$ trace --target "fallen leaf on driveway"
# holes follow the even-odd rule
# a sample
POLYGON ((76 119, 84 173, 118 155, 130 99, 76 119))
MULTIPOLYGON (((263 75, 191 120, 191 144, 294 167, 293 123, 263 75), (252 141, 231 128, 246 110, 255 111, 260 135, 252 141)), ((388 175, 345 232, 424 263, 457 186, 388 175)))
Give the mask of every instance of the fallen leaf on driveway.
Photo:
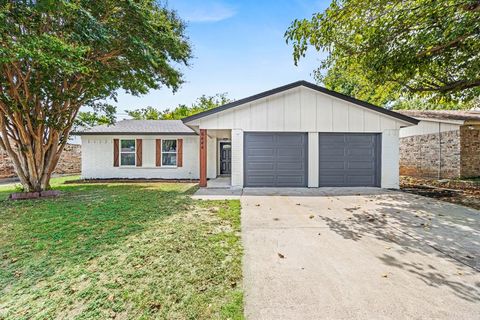
POLYGON ((279 253, 278 254, 279 258, 284 259, 285 257, 283 254, 279 253))
POLYGON ((314 218, 314 215, 310 215, 309 218, 312 219, 314 218))

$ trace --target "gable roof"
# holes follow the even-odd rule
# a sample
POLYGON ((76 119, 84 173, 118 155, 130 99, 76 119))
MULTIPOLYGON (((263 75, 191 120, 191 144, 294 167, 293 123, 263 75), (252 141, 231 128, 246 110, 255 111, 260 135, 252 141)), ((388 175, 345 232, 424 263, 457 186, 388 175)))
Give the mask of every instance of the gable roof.
POLYGON ((480 121, 480 111, 453 110, 399 110, 398 112, 405 115, 416 118, 426 119, 445 120, 461 120, 466 121, 471 120, 476 121, 480 121))
POLYGON ((195 131, 188 127, 180 120, 123 120, 111 125, 103 125, 97 126, 78 132, 73 133, 76 135, 120 135, 124 134, 126 135, 131 134, 154 135, 196 135, 195 131))
POLYGON ((185 123, 233 108, 247 103, 298 87, 303 86, 311 89, 334 97, 357 105, 373 111, 381 113, 386 115, 409 123, 416 124, 420 121, 413 118, 369 103, 325 88, 303 80, 295 82, 273 89, 242 99, 190 116, 181 120, 185 123))

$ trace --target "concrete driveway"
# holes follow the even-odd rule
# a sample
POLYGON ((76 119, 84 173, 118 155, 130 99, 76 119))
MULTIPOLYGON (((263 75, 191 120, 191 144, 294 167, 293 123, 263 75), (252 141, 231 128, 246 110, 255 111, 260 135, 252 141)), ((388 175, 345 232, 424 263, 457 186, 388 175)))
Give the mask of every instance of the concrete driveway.
POLYGON ((286 190, 264 189, 245 189, 241 197, 242 209, 242 236, 245 248, 244 265, 245 312, 248 319, 461 319, 478 319, 480 315, 480 211, 405 193, 376 189, 357 189, 290 189, 286 190))

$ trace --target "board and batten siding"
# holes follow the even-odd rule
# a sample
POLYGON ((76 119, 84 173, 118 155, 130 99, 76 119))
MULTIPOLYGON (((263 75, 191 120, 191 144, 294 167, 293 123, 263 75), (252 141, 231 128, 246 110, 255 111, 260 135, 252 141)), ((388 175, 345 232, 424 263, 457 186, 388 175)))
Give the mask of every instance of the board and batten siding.
POLYGON ((253 131, 264 132, 307 132, 309 141, 308 182, 308 187, 318 187, 319 166, 318 161, 318 133, 323 132, 333 132, 382 133, 382 172, 381 187, 386 188, 398 188, 399 184, 398 164, 399 160, 399 128, 411 125, 411 124, 390 116, 382 114, 306 87, 298 87, 279 93, 220 112, 187 122, 189 126, 210 130, 232 129, 232 186, 242 187, 244 183, 243 178, 244 165, 243 160, 243 132, 253 131))
MULTIPOLYGON (((82 179, 109 179, 113 178, 136 179, 142 178, 155 179, 199 179, 199 136, 165 135, 114 135, 86 135, 81 137, 82 141, 82 179), (142 139, 142 167, 113 167, 113 139, 142 139), (156 139, 183 139, 183 166, 174 168, 170 167, 156 167, 156 139)), ((208 178, 214 178, 216 175, 216 167, 215 154, 217 153, 215 139, 209 138, 207 148, 208 153, 207 174, 208 178)))
POLYGON ((188 122, 192 126, 198 126, 203 129, 239 129, 249 131, 332 132, 381 132, 387 129, 399 129, 407 123, 400 120, 381 114, 342 100, 305 87, 296 88, 240 106, 188 122))

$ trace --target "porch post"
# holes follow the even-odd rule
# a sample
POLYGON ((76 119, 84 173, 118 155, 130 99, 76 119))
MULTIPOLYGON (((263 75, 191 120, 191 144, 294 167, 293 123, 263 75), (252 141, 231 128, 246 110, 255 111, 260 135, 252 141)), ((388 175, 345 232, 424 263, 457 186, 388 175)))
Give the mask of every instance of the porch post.
POLYGON ((206 187, 207 185, 207 130, 205 129, 200 129, 200 177, 199 186, 202 187, 206 187))

